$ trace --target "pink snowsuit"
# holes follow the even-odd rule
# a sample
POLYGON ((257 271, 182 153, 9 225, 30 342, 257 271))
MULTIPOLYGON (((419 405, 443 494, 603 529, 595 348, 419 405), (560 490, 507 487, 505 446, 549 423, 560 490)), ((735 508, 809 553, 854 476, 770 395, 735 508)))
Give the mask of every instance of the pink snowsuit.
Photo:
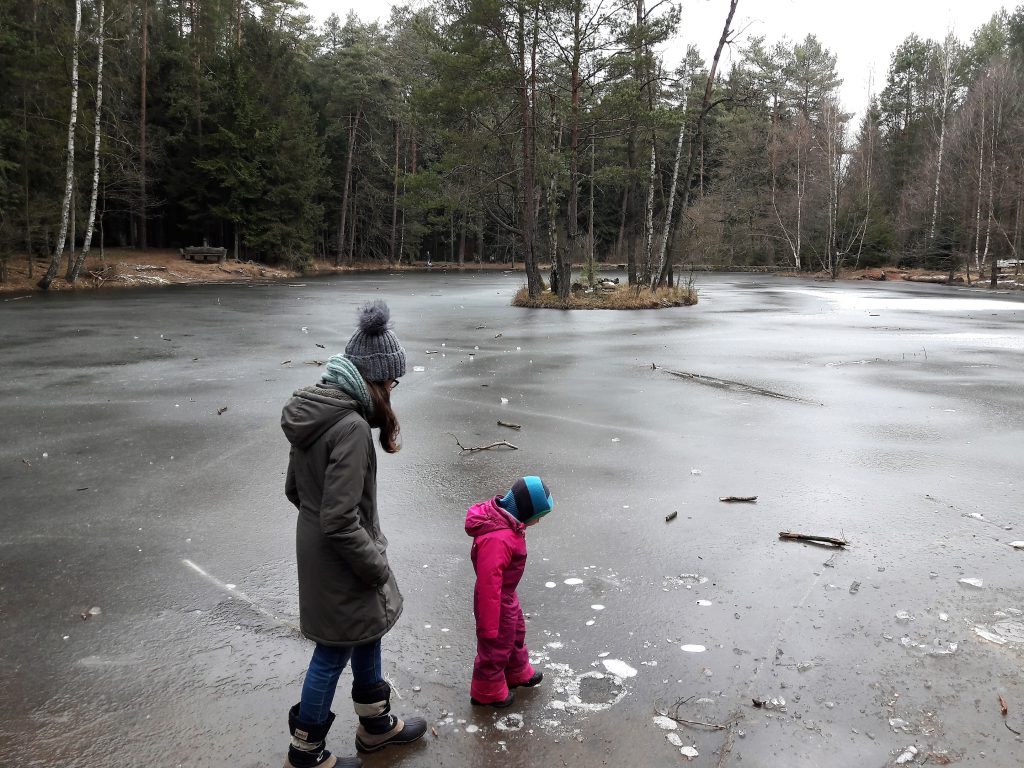
POLYGON ((509 687, 527 682, 534 674, 525 643, 526 625, 516 590, 525 569, 526 557, 525 526, 497 505, 495 498, 472 506, 467 513, 465 527, 467 534, 474 538, 471 555, 477 577, 474 595, 474 607, 478 645, 471 686, 471 697, 482 703, 501 701, 508 697, 509 687))

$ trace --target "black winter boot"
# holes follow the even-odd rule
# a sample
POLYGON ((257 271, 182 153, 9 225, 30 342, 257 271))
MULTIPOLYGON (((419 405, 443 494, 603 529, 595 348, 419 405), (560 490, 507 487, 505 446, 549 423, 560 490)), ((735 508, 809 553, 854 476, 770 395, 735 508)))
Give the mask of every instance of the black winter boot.
POLYGON ((415 717, 404 720, 390 714, 390 686, 384 681, 368 687, 353 687, 352 694, 355 711, 361 724, 357 727, 356 750, 363 753, 374 752, 395 744, 408 744, 421 738, 426 731, 427 723, 423 718, 415 717))
POLYGON ((300 705, 297 704, 290 709, 288 719, 289 728, 292 738, 284 768, 361 768, 361 762, 356 756, 339 759, 331 754, 325 747, 325 740, 335 718, 334 713, 330 713, 328 720, 320 724, 307 723, 299 718, 300 705))

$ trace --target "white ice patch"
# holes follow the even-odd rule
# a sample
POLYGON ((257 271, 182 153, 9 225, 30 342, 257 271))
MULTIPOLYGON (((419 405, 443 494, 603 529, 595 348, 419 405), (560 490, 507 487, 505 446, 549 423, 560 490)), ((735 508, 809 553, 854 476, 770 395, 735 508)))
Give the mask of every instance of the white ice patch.
POLYGON ((704 599, 696 600, 696 604, 699 606, 709 606, 713 605, 712 601, 704 599))
POLYGON ((906 764, 914 761, 918 753, 917 747, 911 745, 906 748, 901 755, 898 756, 895 760, 895 764, 900 765, 906 764))
POLYGON ((959 583, 967 586, 975 588, 980 589, 984 587, 983 579, 974 577, 968 577, 959 579, 959 583))
POLYGON ((598 654, 598 657, 603 659, 604 658, 608 657, 610 655, 609 652, 602 652, 598 654))
POLYGON ((685 573, 675 576, 666 576, 663 585, 664 587, 672 586, 677 588, 681 586, 690 589, 694 586, 707 583, 708 577, 695 573, 685 573))
POLYGON ((506 732, 513 732, 521 730, 524 726, 524 719, 522 715, 518 713, 512 713, 503 717, 496 721, 495 726, 499 731, 506 732))
POLYGON ((554 588, 558 585, 554 582, 550 581, 545 583, 545 587, 550 589, 554 588))
POLYGON ((702 645, 696 644, 685 644, 681 646, 681 650, 685 652, 692 653, 700 653, 706 651, 706 647, 702 645))
POLYGON ((604 605, 597 604, 589 606, 591 609, 597 611, 601 611, 605 609, 604 605))
POLYGON ((659 715, 652 718, 655 725, 659 728, 666 731, 673 731, 677 729, 678 725, 675 721, 668 717, 663 715, 659 715))
POLYGON ((414 366, 413 369, 414 372, 422 372, 426 371, 425 366, 414 366))
POLYGON ((1024 622, 1010 620, 997 621, 989 627, 981 626, 976 626, 972 629, 978 636, 995 644, 1002 645, 1007 643, 1018 644, 1024 644, 1024 622))
POLYGON ((470 734, 478 732, 480 730, 478 726, 474 724, 470 724, 465 726, 465 732, 470 734))
POLYGON ((578 578, 572 577, 574 578, 568 578, 564 580, 563 584, 570 586, 575 586, 583 584, 583 580, 578 578))
MULTIPOLYGON (((842 309, 867 311, 888 310, 919 311, 933 312, 938 311, 1017 311, 1018 305, 993 300, 959 297, 887 296, 877 294, 873 291, 855 292, 835 292, 810 289, 790 289, 790 292, 806 295, 830 301, 842 309)), ((972 337, 995 336, 995 334, 956 333, 940 335, 941 337, 966 341, 972 337)), ((1019 345, 1024 342, 1019 336, 1013 340, 1019 345)))
POLYGON ((609 673, 617 677, 624 679, 630 678, 636 676, 637 670, 623 661, 616 659, 603 659, 602 664, 609 673))
POLYGON ((1009 546, 1016 549, 1024 550, 1024 541, 1012 541, 1014 542, 1009 542, 1009 546))
POLYGON ((558 641, 548 642, 545 647, 556 650, 561 649, 564 647, 563 643, 558 641))
POLYGON ((552 689, 565 698, 548 701, 548 708, 561 712, 578 716, 607 710, 619 703, 628 693, 618 675, 609 678, 614 684, 614 693, 607 701, 584 702, 581 697, 581 682, 588 679, 599 680, 609 679, 603 672, 591 671, 579 674, 566 664, 556 663, 548 663, 545 668, 550 671, 552 678, 552 689))
POLYGON ((670 733, 666 735, 667 741, 675 747, 679 748, 683 746, 682 740, 678 733, 670 733))
POLYGON ((699 752, 692 746, 683 746, 680 751, 681 754, 688 759, 692 759, 699 756, 699 752))

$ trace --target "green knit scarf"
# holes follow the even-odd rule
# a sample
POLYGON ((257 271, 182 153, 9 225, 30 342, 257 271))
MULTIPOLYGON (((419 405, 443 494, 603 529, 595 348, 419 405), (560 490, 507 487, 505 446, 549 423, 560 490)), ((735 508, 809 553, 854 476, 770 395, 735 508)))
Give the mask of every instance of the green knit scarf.
POLYGON ((345 355, 333 355, 326 364, 326 371, 322 377, 323 381, 337 386, 361 404, 367 416, 371 414, 373 410, 372 401, 365 380, 356 367, 345 355))

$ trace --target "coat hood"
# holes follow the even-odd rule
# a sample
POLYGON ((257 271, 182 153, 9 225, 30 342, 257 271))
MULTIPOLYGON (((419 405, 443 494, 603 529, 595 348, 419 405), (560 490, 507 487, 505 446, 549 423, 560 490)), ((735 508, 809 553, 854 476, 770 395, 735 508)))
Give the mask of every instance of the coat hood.
POLYGON ((282 409, 281 426, 288 441, 297 448, 305 449, 310 446, 331 427, 351 412, 361 412, 358 403, 341 389, 325 383, 319 385, 298 390, 282 409))
POLYGON ((497 497, 489 500, 470 507, 467 513, 465 524, 466 533, 470 536, 475 538, 497 530, 508 529, 520 535, 525 535, 525 526, 497 505, 497 497))

